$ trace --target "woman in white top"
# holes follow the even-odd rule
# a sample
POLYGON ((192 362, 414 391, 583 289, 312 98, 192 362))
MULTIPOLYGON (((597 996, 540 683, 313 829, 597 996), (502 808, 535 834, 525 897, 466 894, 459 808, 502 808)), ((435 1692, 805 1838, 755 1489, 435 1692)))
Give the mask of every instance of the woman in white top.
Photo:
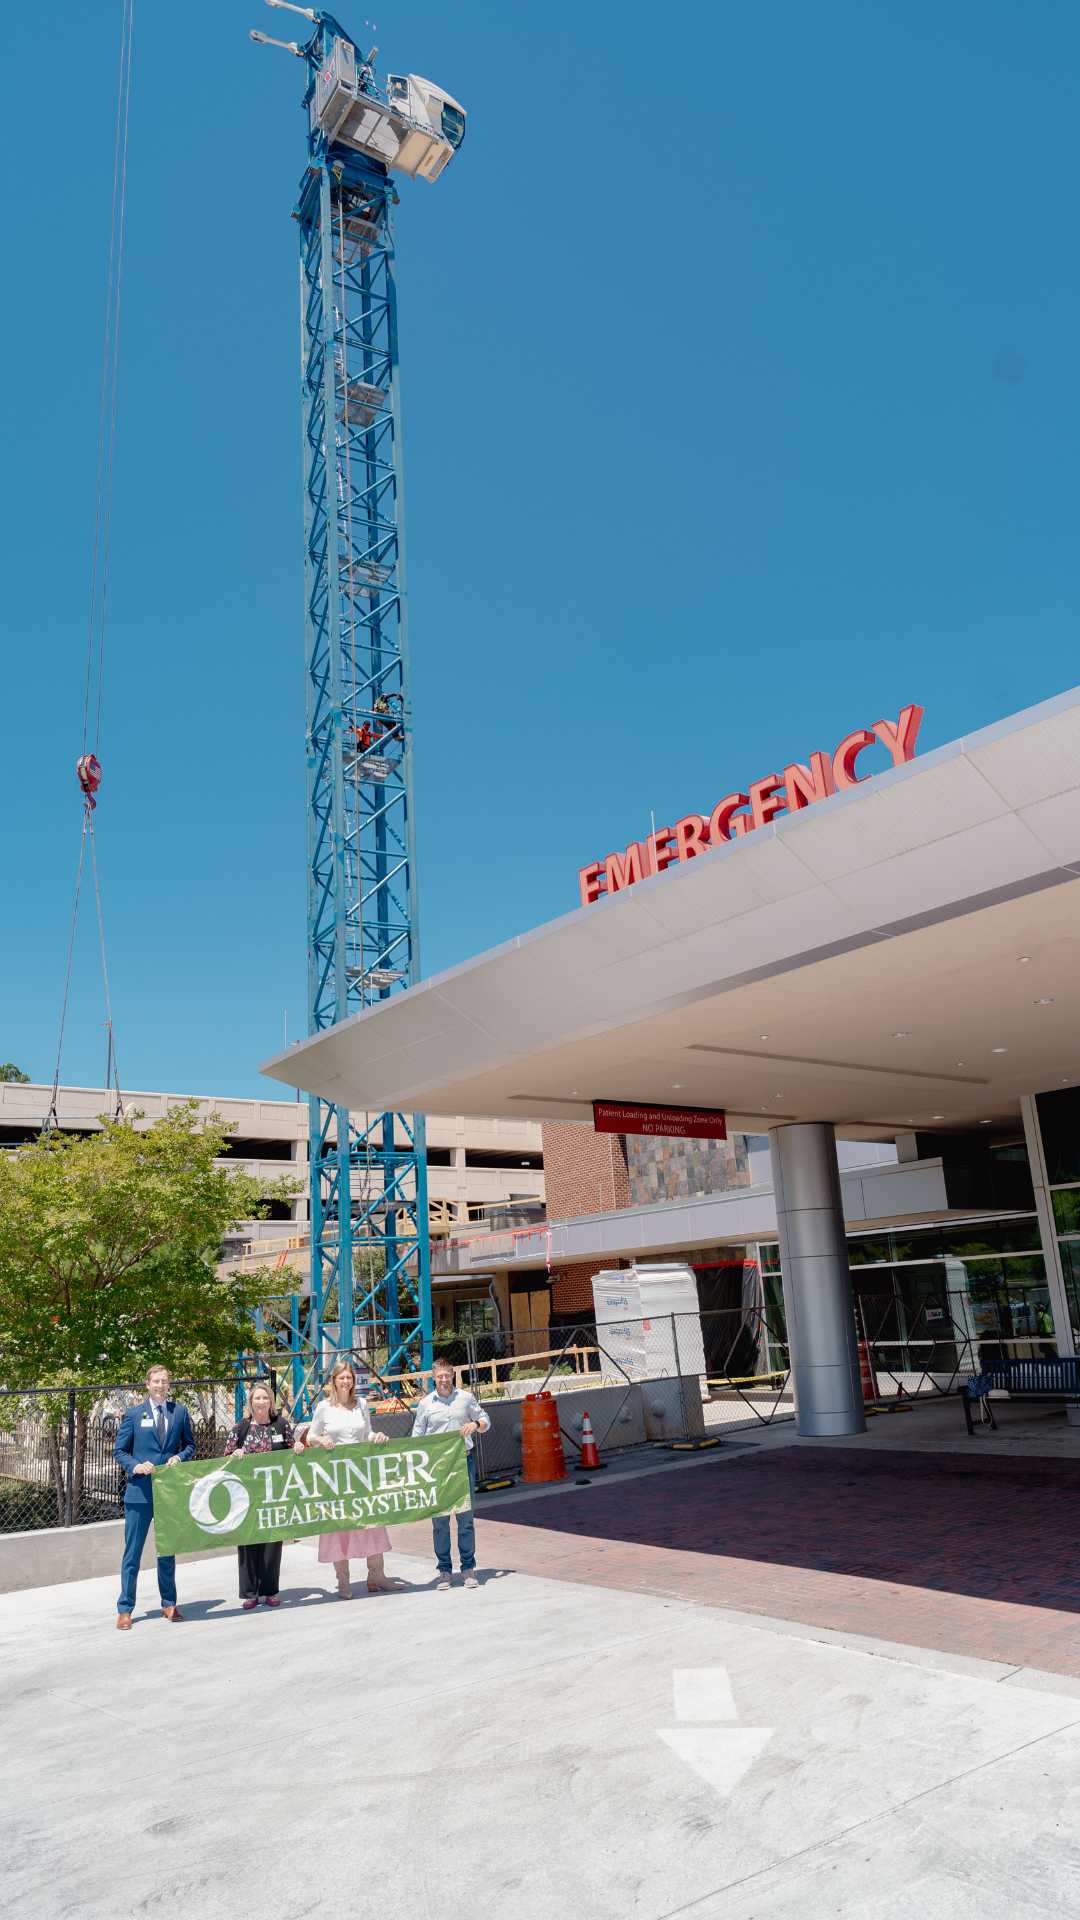
MULTIPOLYGON (((372 1430, 365 1403, 356 1399, 356 1376, 350 1363, 343 1359, 335 1363, 326 1390, 326 1397, 319 1403, 301 1444, 308 1446, 332 1447, 337 1444, 385 1443, 389 1436, 372 1430)), ((385 1576, 384 1554, 391 1542, 387 1528, 379 1526, 324 1534, 318 1537, 318 1561, 334 1565, 339 1596, 344 1599, 352 1598, 349 1559, 364 1556, 367 1560, 367 1588, 372 1594, 392 1591, 395 1584, 385 1576)))

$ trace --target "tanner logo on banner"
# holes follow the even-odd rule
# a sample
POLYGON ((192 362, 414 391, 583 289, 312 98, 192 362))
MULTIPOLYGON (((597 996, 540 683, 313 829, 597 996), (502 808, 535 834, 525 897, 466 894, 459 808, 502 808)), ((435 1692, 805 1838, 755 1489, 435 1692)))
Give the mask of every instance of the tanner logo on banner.
POLYGON ((725 1110, 595 1101, 593 1105, 594 1131, 604 1133, 723 1140, 727 1138, 725 1110))
POLYGON ((841 790, 851 788, 871 776, 858 770, 859 755, 876 746, 884 747, 894 767, 912 760, 924 712, 921 705, 905 705, 895 723, 883 719, 846 735, 832 754, 815 751, 806 764, 794 763, 750 783, 747 790, 726 794, 707 815, 692 813, 632 844, 578 870, 582 906, 660 873, 673 864, 688 861, 714 847, 766 825, 782 811, 796 812, 841 790))
POLYGON ((208 1544, 249 1544, 449 1514, 467 1509, 471 1504, 465 1444, 459 1433, 376 1445, 346 1445, 278 1456, 260 1453, 235 1459, 188 1462, 158 1473, 154 1476, 154 1519, 158 1553, 190 1552, 208 1544))

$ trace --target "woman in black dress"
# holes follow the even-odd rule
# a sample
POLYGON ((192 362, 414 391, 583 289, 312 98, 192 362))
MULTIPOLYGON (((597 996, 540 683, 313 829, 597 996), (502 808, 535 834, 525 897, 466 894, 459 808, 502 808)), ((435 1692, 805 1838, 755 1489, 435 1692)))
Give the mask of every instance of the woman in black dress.
MULTIPOLYGON (((226 1449, 227 1457, 264 1452, 285 1452, 293 1446, 293 1431, 288 1421, 277 1413, 273 1394, 268 1383, 260 1379, 250 1390, 245 1416, 233 1427, 226 1449)), ((271 1541, 238 1546, 239 1590, 244 1610, 255 1610, 261 1598, 271 1609, 280 1606, 279 1588, 282 1541, 271 1541)))

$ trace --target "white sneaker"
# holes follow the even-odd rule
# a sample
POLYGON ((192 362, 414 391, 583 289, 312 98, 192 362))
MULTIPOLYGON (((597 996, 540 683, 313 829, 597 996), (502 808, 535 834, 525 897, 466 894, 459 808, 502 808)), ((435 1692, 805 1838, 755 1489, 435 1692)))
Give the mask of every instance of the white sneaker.
POLYGON ((470 1572, 464 1577, 464 1584, 465 1588, 475 1589, 479 1587, 479 1583, 478 1579, 474 1573, 470 1572))
POLYGON ((450 1590, 452 1582, 450 1576, 441 1576, 436 1583, 438 1590, 443 1591, 450 1590))

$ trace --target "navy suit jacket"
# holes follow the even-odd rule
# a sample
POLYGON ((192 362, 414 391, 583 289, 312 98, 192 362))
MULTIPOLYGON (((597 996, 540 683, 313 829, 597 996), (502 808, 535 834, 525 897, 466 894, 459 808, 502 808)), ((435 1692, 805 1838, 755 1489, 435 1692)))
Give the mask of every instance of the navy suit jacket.
POLYGON ((114 1449, 115 1457, 128 1476, 125 1498, 125 1506, 153 1506, 153 1475, 134 1475, 135 1466, 148 1460, 157 1470, 176 1454, 183 1462, 195 1457, 194 1435, 187 1407, 170 1400, 164 1404, 165 1422, 164 1445, 158 1441, 153 1404, 148 1400, 127 1410, 122 1419, 114 1449))

